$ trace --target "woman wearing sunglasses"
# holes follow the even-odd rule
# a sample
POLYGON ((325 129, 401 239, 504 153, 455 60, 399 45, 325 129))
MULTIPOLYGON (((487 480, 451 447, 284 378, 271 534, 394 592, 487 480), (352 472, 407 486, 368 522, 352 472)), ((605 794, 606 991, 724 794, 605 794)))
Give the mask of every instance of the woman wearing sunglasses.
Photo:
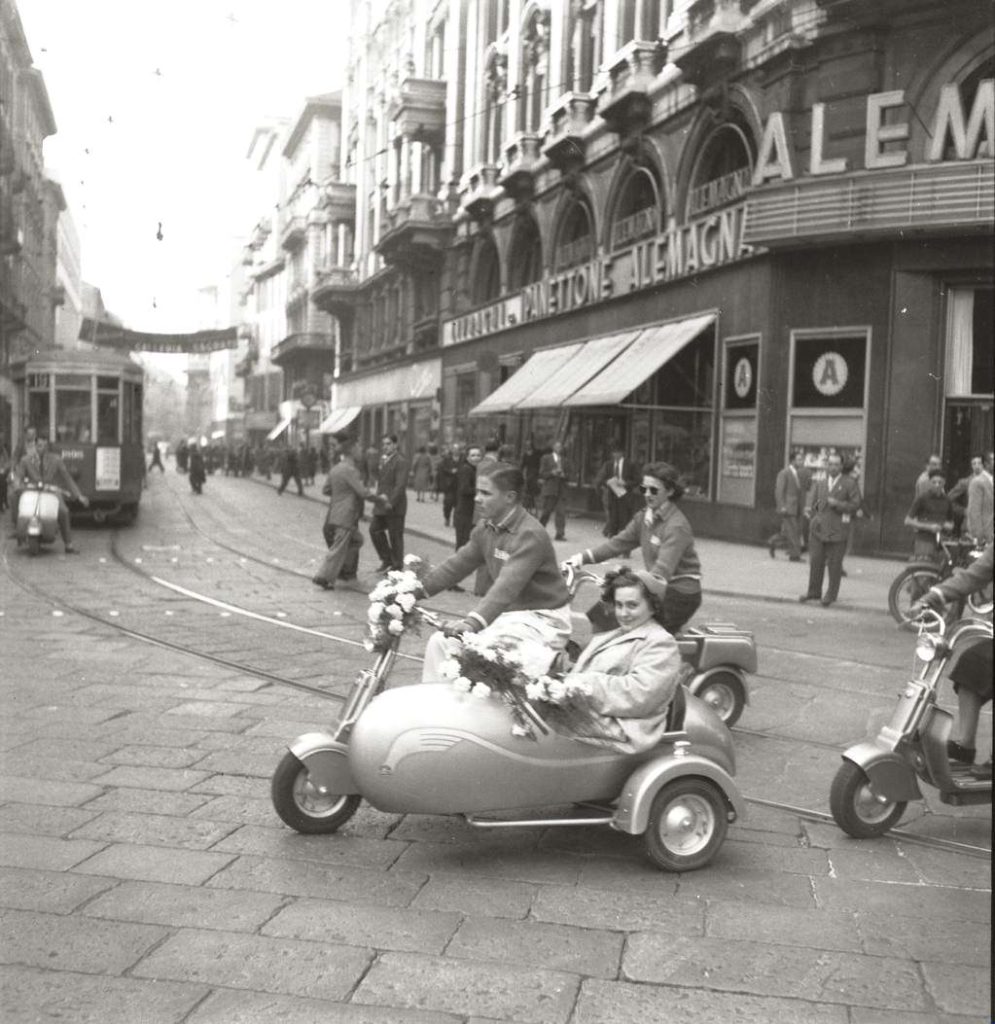
MULTIPOLYGON (((673 635, 690 619, 701 603, 701 564, 696 552, 690 524, 677 504, 684 492, 677 470, 669 464, 661 462, 645 465, 641 490, 646 506, 637 513, 622 531, 596 547, 571 556, 567 561, 574 566, 602 562, 628 554, 637 548, 641 548, 646 568, 653 576, 667 583, 662 612, 656 619, 673 635)), ((600 619, 589 612, 597 628, 611 628, 612 622, 600 619)))

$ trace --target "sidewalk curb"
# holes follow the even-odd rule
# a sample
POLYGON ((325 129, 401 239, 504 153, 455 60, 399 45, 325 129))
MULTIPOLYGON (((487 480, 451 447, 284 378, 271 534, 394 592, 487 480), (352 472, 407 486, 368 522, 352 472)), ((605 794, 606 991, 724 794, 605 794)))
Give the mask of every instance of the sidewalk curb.
MULTIPOLYGON (((705 592, 722 598, 744 600, 779 605, 795 605, 799 603, 796 598, 708 586, 705 592)), ((891 620, 885 601, 878 605, 844 601, 837 602, 833 609, 818 607, 821 612, 842 611, 856 611, 882 615, 891 620)), ((411 536, 447 545, 452 545, 452 538, 448 536, 406 523, 404 532, 411 536)), ((276 491, 278 484, 254 474, 247 479, 276 491)), ((323 507, 326 503, 323 497, 306 493, 302 497, 323 507)), ((742 545, 746 547, 762 549, 762 545, 742 545)))

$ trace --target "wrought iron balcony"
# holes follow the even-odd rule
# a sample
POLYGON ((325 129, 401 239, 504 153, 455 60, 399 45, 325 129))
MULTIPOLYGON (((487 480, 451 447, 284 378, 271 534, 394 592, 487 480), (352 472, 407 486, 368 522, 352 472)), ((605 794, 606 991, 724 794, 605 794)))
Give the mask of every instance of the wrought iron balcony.
POLYGON ((334 340, 331 334, 315 332, 292 333, 282 340, 271 350, 270 361, 274 364, 279 365, 294 361, 295 357, 299 357, 311 354, 334 354, 334 340))
POLYGON ((441 143, 445 137, 447 83, 443 80, 408 77, 402 81, 389 107, 388 117, 396 122, 399 134, 406 136, 415 141, 441 143))
POLYGON ((484 163, 475 166, 465 175, 461 189, 461 207, 469 217, 477 221, 486 221, 492 216, 495 203, 505 194, 498 181, 500 172, 496 164, 484 163))
POLYGON ((375 246, 376 250, 388 264, 399 264, 415 266, 440 260, 453 232, 453 223, 443 203, 435 197, 427 194, 415 194, 404 199, 388 211, 388 227, 375 246))
POLYGON ((565 173, 576 170, 583 165, 585 158, 585 134, 594 117, 598 100, 595 96, 584 93, 566 93, 550 111, 550 127, 543 153, 554 167, 565 173))
POLYGON ((498 183, 508 195, 515 199, 531 196, 534 190, 534 176, 542 157, 540 136, 530 133, 518 133, 505 148, 505 161, 498 183))
POLYGON ((919 234, 936 234, 950 231, 990 233, 995 223, 995 168, 991 160, 924 165, 881 171, 858 171, 847 174, 807 178, 794 182, 767 186, 750 194, 744 236, 746 244, 775 248, 847 239, 892 237, 905 238, 919 234))
POLYGON ((320 309, 341 319, 352 315, 358 302, 361 289, 356 270, 347 267, 328 265, 318 270, 316 282, 311 291, 311 300, 320 309))
POLYGON ((634 41, 626 46, 608 66, 609 84, 603 95, 599 112, 610 130, 624 136, 645 126, 649 121, 652 109, 651 91, 657 76, 665 65, 666 51, 658 42, 634 41))

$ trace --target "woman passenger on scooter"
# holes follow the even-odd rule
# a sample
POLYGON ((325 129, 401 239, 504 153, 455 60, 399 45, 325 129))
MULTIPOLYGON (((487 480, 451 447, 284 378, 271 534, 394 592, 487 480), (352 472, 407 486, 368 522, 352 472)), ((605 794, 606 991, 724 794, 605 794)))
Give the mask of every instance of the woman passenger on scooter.
POLYGON ((656 746, 666 729, 669 707, 679 682, 682 664, 676 641, 653 617, 661 612, 667 585, 648 572, 623 566, 605 576, 602 600, 613 605, 618 627, 610 632, 596 635, 582 652, 564 681, 572 694, 583 695, 597 722, 598 729, 577 736, 584 741, 628 753, 638 753, 656 746))
MULTIPOLYGON (((587 563, 599 563, 628 554, 637 548, 641 549, 647 571, 667 585, 662 610, 657 620, 669 633, 676 634, 701 605, 701 564, 696 552, 690 523, 676 504, 685 492, 677 470, 669 464, 661 462, 644 466, 641 492, 645 498, 645 508, 637 513, 622 531, 596 547, 571 556, 566 562, 578 568, 587 563)), ((614 623, 599 617, 597 606, 588 613, 597 628, 607 628, 614 623)))

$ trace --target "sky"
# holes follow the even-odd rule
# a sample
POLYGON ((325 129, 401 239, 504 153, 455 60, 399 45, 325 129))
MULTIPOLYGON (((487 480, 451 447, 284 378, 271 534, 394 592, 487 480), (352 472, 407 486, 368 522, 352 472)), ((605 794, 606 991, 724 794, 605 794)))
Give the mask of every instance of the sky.
POLYGON ((269 209, 260 206, 246 154, 255 127, 274 117, 296 118, 307 96, 342 88, 350 0, 16 0, 35 66, 43 72, 58 131, 44 143, 46 169, 62 186, 80 238, 83 279, 100 288, 106 306, 132 329, 159 332, 218 326, 205 322, 200 289, 220 282, 239 255, 242 240, 269 209))

